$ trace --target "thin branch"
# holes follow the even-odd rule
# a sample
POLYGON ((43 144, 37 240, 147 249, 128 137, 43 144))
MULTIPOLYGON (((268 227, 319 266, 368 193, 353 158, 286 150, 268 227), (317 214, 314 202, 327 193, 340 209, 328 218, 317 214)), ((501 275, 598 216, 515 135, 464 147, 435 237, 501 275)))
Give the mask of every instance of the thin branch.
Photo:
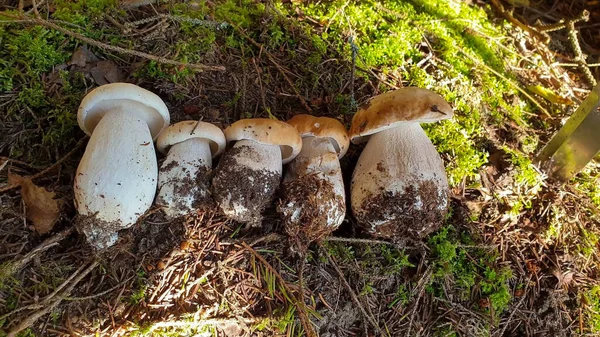
MULTIPOLYGON (((60 165, 73 154, 78 151, 80 147, 84 144, 87 137, 85 137, 76 144, 74 148, 61 158, 55 163, 49 166, 45 169, 32 176, 28 177, 32 180, 39 178, 43 176, 60 165)), ((15 184, 11 185, 0 188, 0 193, 2 193, 20 186, 20 184, 15 184)))
POLYGON ((22 269, 26 265, 34 258, 41 253, 57 245, 61 241, 72 233, 76 228, 72 226, 64 230, 45 240, 30 252, 20 259, 16 261, 5 264, 0 271, 0 279, 2 279, 10 276, 22 269))
MULTIPOLYGON (((150 54, 138 51, 110 45, 87 37, 80 34, 59 26, 46 20, 37 18, 18 21, 20 22, 31 23, 40 25, 48 28, 53 29, 93 46, 103 49, 127 55, 130 55, 158 62, 159 63, 189 68, 201 71, 224 71, 227 69, 223 66, 210 66, 194 63, 184 63, 172 60, 161 56, 157 56, 150 54)), ((18 17, 5 13, 0 13, 0 16, 3 16, 18 20, 18 17)))
POLYGON ((349 293, 353 302, 358 306, 363 315, 372 326, 376 329, 380 336, 386 336, 382 330, 375 320, 375 318, 368 314, 366 310, 349 284, 344 275, 332 256, 321 246, 322 250, 326 255, 330 264, 332 265, 338 274, 344 286, 349 293))
POLYGON ((62 299, 70 294, 78 283, 92 271, 99 264, 96 260, 88 266, 88 268, 76 277, 70 285, 65 289, 61 295, 42 309, 38 311, 33 313, 28 316, 9 331, 6 337, 16 337, 18 333, 28 328, 34 324, 37 320, 50 312, 57 306, 61 303, 62 299))

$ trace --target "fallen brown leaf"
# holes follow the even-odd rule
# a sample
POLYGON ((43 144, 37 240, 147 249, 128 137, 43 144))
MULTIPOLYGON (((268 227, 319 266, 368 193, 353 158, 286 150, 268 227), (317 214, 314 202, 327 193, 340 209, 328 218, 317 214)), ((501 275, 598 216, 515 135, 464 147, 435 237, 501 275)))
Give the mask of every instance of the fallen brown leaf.
POLYGON ((85 67, 87 63, 91 62, 95 62, 99 61, 99 60, 92 52, 88 50, 86 46, 80 46, 73 54, 71 58, 70 64, 73 64, 78 66, 79 67, 85 67))
POLYGON ((30 220, 33 224, 35 229, 39 234, 43 234, 47 233, 53 229, 54 225, 58 219, 60 211, 59 209, 58 200, 54 199, 56 193, 47 191, 47 190, 34 184, 31 179, 14 174, 9 173, 8 178, 10 184, 17 184, 21 186, 21 195, 26 207, 26 218, 30 220))
POLYGON ((109 61, 98 61, 94 67, 90 69, 90 73, 98 85, 104 85, 110 83, 122 82, 124 80, 124 76, 117 66, 113 62, 109 61))

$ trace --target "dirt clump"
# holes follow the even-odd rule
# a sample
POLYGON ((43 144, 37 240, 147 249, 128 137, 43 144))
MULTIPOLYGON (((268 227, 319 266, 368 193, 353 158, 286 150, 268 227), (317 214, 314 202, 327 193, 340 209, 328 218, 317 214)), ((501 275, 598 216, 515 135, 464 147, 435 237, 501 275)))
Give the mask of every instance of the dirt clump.
POLYGON ((281 193, 281 199, 278 204, 277 211, 282 215, 285 233, 289 236, 291 241, 297 244, 300 251, 305 251, 311 242, 317 241, 330 234, 336 227, 327 225, 331 222, 330 218, 344 217, 345 207, 345 200, 336 194, 332 183, 323 178, 317 173, 310 173, 302 176, 282 184, 281 193))
POLYGON ((416 239, 421 238, 438 229, 443 222, 448 209, 440 209, 439 205, 444 202, 443 198, 447 196, 440 196, 437 184, 432 180, 420 182, 417 186, 408 185, 403 193, 396 193, 389 191, 382 191, 378 194, 370 196, 363 201, 360 214, 355 214, 359 224, 370 234, 382 238, 395 240, 408 237, 416 239), (368 229, 366 224, 375 224, 368 229), (416 207, 419 203, 422 207, 416 207))
POLYGON ((116 221, 114 222, 110 222, 98 219, 97 213, 90 215, 77 215, 74 221, 76 227, 79 232, 85 235, 87 242, 93 247, 98 250, 101 250, 109 247, 116 243, 118 239, 118 231, 123 229, 122 224, 116 221))
POLYGON ((156 200, 157 205, 168 205, 174 213, 182 213, 207 210, 212 208, 215 204, 211 194, 210 186, 212 178, 212 170, 205 165, 201 159, 197 162, 192 165, 196 166, 193 173, 185 167, 180 168, 180 166, 176 161, 172 161, 160 167, 159 175, 166 175, 171 170, 176 169, 182 171, 175 175, 177 178, 170 179, 164 182, 159 188, 172 188, 175 197, 170 203, 159 194, 156 200))
POLYGON ((252 155, 255 151, 249 146, 235 147, 225 153, 222 157, 219 164, 215 170, 213 181, 213 195, 216 202, 223 208, 235 210, 226 215, 236 221, 252 224, 254 226, 259 226, 262 219, 261 213, 271 202, 281 180, 281 173, 266 170, 255 170, 247 166, 239 164, 236 158, 242 152, 252 155))

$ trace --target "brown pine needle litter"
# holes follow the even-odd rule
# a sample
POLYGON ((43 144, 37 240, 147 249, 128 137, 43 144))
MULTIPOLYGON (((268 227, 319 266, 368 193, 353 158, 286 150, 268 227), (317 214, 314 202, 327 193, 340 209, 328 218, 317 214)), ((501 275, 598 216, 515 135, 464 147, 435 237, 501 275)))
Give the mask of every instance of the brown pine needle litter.
MULTIPOLYGON (((324 1, 320 2, 228 0, 204 1, 128 1, 132 6, 119 7, 117 1, 8 1, 0 3, 0 336, 325 336, 592 336, 600 333, 600 187, 600 165, 594 161, 570 183, 557 186, 531 165, 531 159, 578 106, 600 74, 599 35, 600 1, 547 2, 500 0, 490 2, 417 0, 411 1, 324 1), (110 81, 129 81, 156 93, 167 103, 172 121, 201 120, 225 127, 240 118, 272 118, 284 121, 299 113, 333 117, 349 126, 356 108, 382 92, 408 86, 426 87, 443 95, 455 107, 455 119, 425 129, 443 158, 452 188, 451 211, 444 227, 423 240, 394 244, 361 234, 349 208, 344 223, 333 235, 307 245, 300 256, 288 245, 299 238, 289 238, 275 208, 281 195, 276 195, 259 229, 232 222, 212 210, 169 222, 156 205, 131 228, 120 232, 120 239, 112 249, 95 253, 75 229, 76 215, 73 199, 73 176, 88 138, 77 128, 76 109, 87 91, 110 81), (50 225, 38 233, 31 219, 31 198, 23 198, 18 184, 9 184, 8 175, 29 179, 60 205, 57 218, 54 206, 50 225)), ((352 146, 341 162, 350 206, 352 172, 363 146, 352 146)))

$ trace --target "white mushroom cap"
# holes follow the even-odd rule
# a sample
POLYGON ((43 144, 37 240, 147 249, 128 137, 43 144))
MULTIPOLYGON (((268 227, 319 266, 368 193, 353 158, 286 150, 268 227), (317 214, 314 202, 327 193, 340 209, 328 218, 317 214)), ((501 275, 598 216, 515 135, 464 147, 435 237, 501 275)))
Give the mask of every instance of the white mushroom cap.
POLYGON ((94 129, 106 112, 122 109, 123 113, 134 114, 147 122, 153 140, 155 139, 162 130, 169 125, 170 117, 169 112, 167 107, 160 97, 151 92, 133 84, 127 83, 113 83, 98 87, 86 95, 79 106, 77 119, 80 127, 86 134, 91 135, 94 129))
POLYGON ((282 164, 286 164, 292 160, 300 153, 302 146, 302 139, 299 133, 294 127, 287 123, 275 120, 263 118, 257 118, 255 119, 243 119, 236 122, 225 129, 224 133, 228 142, 243 140, 251 140, 261 144, 270 145, 279 145, 281 152, 282 164))
POLYGON ((346 129, 342 123, 335 119, 327 117, 317 117, 306 114, 299 114, 290 119, 287 123, 295 127, 302 137, 311 136, 319 138, 329 138, 337 153, 340 160, 346 153, 349 146, 349 138, 346 129))
POLYGON ((370 135, 392 128, 400 124, 410 122, 424 123, 453 118, 453 110, 449 104, 438 94, 432 91, 425 89, 413 87, 406 87, 379 95, 370 100, 366 106, 362 108, 354 115, 351 128, 349 133, 352 143, 357 144, 367 141, 370 135))
POLYGON ((183 121, 172 125, 162 131, 159 135, 156 142, 157 149, 162 153, 166 154, 171 146, 193 138, 199 138, 208 140, 212 156, 214 158, 221 154, 225 150, 226 144, 226 139, 222 130, 218 127, 210 123, 199 121, 183 121))

